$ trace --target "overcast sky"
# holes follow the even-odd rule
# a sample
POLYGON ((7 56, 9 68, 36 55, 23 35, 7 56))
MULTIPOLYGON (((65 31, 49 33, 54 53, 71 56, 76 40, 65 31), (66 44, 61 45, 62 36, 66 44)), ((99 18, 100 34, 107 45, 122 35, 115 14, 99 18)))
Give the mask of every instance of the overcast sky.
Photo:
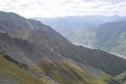
POLYGON ((67 16, 84 15, 118 15, 125 16, 126 14, 126 0, 0 0, 0 9, 1 11, 5 11, 14 12, 19 14, 25 17, 58 17, 67 16))

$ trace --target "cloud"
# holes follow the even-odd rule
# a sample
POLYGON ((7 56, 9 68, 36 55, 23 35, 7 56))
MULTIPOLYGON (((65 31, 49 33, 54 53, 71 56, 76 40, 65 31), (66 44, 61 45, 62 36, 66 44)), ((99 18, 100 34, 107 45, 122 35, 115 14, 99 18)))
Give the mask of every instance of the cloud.
POLYGON ((14 12, 26 17, 60 17, 65 16, 82 15, 126 15, 125 8, 126 10, 126 1, 124 0, 0 0, 1 1, 0 6, 0 10, 7 11, 9 11, 14 12))
POLYGON ((104 1, 108 1, 109 2, 118 4, 119 3, 125 2, 125 0, 101 0, 104 1))
POLYGON ((83 0, 85 3, 85 1, 88 2, 93 2, 102 1, 106 1, 112 3, 116 3, 116 4, 121 2, 121 3, 126 1, 124 0, 83 0))

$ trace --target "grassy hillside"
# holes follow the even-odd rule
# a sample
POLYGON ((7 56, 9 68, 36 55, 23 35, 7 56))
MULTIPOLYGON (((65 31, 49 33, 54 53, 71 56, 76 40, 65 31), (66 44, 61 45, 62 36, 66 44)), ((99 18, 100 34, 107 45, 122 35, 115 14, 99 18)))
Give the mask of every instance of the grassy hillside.
MULTIPOLYGON (((12 61, 8 60, 3 56, 0 56, 0 84, 9 84, 7 83, 12 84, 114 84, 116 83, 113 83, 117 81, 112 81, 112 83, 108 83, 112 80, 111 77, 106 74, 104 74, 97 76, 98 77, 92 75, 82 68, 81 68, 77 65, 71 62, 65 61, 65 60, 61 62, 62 61, 58 62, 59 61, 55 62, 48 59, 41 60, 43 61, 38 65, 41 67, 41 71, 42 70, 50 77, 47 79, 43 78, 39 78, 35 76, 26 70, 25 70, 18 66, 14 63, 12 61), (52 78, 53 80, 52 80, 52 81, 48 79, 52 78), (53 81, 54 80, 56 80, 55 82, 53 81), (57 81, 59 82, 56 82, 57 81)), ((119 84, 118 81, 117 84, 119 84)))
POLYGON ((50 81, 43 79, 38 78, 34 76, 28 72, 22 69, 15 64, 9 61, 2 56, 0 54, 0 84, 52 84, 51 81, 50 81))
POLYGON ((45 71, 47 75, 53 79, 61 83, 61 84, 121 84, 119 83, 118 82, 114 80, 112 82, 112 78, 108 75, 104 73, 105 74, 95 75, 95 76, 91 74, 83 68, 78 66, 78 65, 74 63, 70 60, 66 60, 54 61, 47 59, 43 59, 41 63, 38 65, 42 68, 41 69, 45 71), (111 83, 110 82, 111 80, 111 83))

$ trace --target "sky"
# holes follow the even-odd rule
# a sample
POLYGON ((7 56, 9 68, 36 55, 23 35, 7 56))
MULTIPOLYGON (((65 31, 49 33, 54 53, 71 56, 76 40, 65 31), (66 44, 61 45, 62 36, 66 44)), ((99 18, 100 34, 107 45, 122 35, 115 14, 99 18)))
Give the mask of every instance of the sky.
POLYGON ((126 0, 0 0, 0 9, 1 11, 14 12, 28 18, 31 17, 58 17, 71 16, 75 16, 80 15, 78 16, 87 15, 102 15, 109 16, 116 15, 125 16, 126 14, 126 0))

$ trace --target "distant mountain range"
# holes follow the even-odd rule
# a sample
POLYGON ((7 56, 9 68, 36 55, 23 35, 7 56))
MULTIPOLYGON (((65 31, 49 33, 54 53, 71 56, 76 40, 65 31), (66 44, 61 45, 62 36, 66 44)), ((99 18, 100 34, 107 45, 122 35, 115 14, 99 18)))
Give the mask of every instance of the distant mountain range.
POLYGON ((110 52, 116 54, 120 55, 122 57, 126 57, 126 38, 126 19, 125 17, 113 16, 89 16, 79 17, 81 18, 77 19, 76 20, 77 16, 75 17, 66 17, 62 18, 44 19, 37 19, 39 20, 46 23, 51 26, 56 30, 66 37, 67 38, 74 43, 78 45, 81 45, 86 46, 92 48, 97 48, 105 50, 110 52), (64 25, 60 24, 63 23, 64 23, 64 25), (81 26, 81 27, 79 26, 80 24, 81 26), (87 22, 89 23, 86 23, 87 22))
POLYGON ((42 22, 51 26, 57 31, 61 33, 61 34, 65 36, 70 33, 73 32, 75 32, 79 30, 79 31, 82 30, 86 30, 90 28, 92 28, 99 25, 104 23, 107 22, 111 22, 116 20, 120 20, 121 18, 122 17, 116 15, 114 16, 72 16, 57 18, 32 18, 38 20, 42 22))
POLYGON ((99 49, 91 49, 86 47, 74 45, 68 40, 61 35, 50 27, 38 21, 33 20, 24 18, 14 13, 10 13, 2 12, 1 10, 0 15, 0 83, 3 84, 125 84, 125 82, 123 83, 114 77, 126 71, 126 60, 122 58, 112 54, 106 52, 99 49))

